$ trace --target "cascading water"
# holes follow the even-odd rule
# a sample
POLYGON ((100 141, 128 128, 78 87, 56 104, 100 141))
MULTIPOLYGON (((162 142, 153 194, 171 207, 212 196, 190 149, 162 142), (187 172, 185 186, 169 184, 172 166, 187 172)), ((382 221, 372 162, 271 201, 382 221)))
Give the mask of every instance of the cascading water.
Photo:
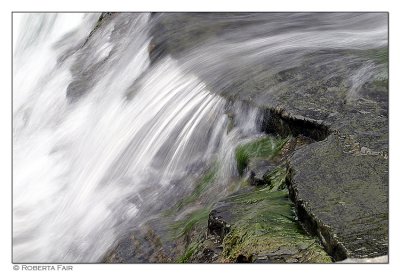
POLYGON ((158 15, 124 13, 116 15, 84 14, 15 14, 13 18, 13 236, 13 261, 18 262, 99 262, 123 234, 157 215, 193 189, 193 182, 199 173, 218 163, 218 179, 212 187, 213 194, 225 195, 232 189, 232 179, 238 176, 234 155, 235 147, 244 140, 260 135, 260 111, 239 101, 232 103, 227 97, 267 101, 278 91, 286 92, 289 86, 299 94, 321 67, 324 71, 323 79, 343 79, 349 101, 363 96, 359 89, 371 78, 387 78, 387 67, 377 62, 365 62, 364 55, 370 50, 382 49, 387 43, 386 16, 381 14, 243 14, 161 15, 161 20, 175 19, 169 30, 157 29, 158 15), (284 77, 279 81, 270 81, 277 72, 294 70, 302 67, 317 68, 306 77, 284 77), (153 46, 153 41, 169 44, 169 54, 153 46), (190 37, 180 36, 180 28, 186 28, 197 35, 190 37), (161 52, 156 61, 151 58, 155 51, 161 52), (182 16, 186 25, 179 24, 182 16), (214 29, 218 36, 212 36, 214 29))
POLYGON ((74 15, 75 22, 71 23, 69 15, 57 14, 16 15, 21 19, 14 48, 14 190, 13 258, 17 262, 94 262, 99 260, 120 234, 142 219, 153 214, 148 207, 161 201, 171 182, 189 176, 189 166, 203 167, 216 158, 222 159, 224 178, 236 173, 233 157, 233 144, 246 135, 257 133, 256 120, 258 111, 251 111, 240 127, 226 133, 227 117, 224 113, 226 102, 223 98, 209 92, 204 84, 195 76, 182 71, 176 61, 168 57, 150 69, 148 56, 149 38, 148 29, 149 13, 119 18, 109 24, 102 32, 93 34, 87 39, 97 20, 99 14, 74 15), (101 63, 85 82, 73 75, 77 62, 83 68, 101 63), (130 35, 117 40, 114 34, 116 25, 121 23, 130 35), (85 95, 77 100, 67 96, 72 87, 81 89, 85 95), (144 202, 142 191, 150 188, 152 192, 144 202))

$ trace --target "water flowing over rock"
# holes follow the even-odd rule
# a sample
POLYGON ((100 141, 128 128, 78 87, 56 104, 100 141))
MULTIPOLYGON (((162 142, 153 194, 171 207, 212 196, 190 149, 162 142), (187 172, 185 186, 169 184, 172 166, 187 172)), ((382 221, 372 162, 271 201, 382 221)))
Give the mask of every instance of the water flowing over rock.
POLYGON ((141 262, 323 262, 381 257, 388 254, 388 89, 387 13, 88 13, 14 13, 13 72, 13 261, 18 263, 141 262))

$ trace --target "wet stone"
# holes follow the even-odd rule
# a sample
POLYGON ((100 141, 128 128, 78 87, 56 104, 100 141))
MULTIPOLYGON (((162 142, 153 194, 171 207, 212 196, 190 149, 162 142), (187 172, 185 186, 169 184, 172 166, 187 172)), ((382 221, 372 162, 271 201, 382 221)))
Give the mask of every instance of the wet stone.
POLYGON ((268 183, 264 180, 264 176, 269 173, 273 171, 276 167, 276 165, 274 165, 268 160, 257 159, 255 160, 251 160, 248 167, 249 169, 249 173, 248 180, 251 185, 258 186, 267 184, 268 183))

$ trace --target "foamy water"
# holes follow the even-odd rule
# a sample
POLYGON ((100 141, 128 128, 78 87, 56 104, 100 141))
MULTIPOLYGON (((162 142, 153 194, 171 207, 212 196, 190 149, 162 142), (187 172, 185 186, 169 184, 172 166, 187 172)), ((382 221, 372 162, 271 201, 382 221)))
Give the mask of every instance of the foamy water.
MULTIPOLYGON (((153 68, 149 68, 148 46, 149 42, 148 27, 149 14, 137 14, 127 27, 133 36, 128 46, 110 38, 113 28, 113 22, 93 44, 95 50, 86 61, 110 63, 107 70, 92 74, 95 83, 79 101, 71 103, 66 96, 68 86, 73 80, 71 69, 72 63, 80 61, 79 50, 60 63, 59 59, 66 49, 65 39, 71 44, 83 43, 94 25, 97 15, 78 15, 35 14, 22 16, 17 29, 18 37, 14 50, 14 217, 13 231, 14 245, 14 262, 94 262, 99 260, 120 234, 135 222, 135 217, 146 202, 140 201, 140 191, 148 185, 158 185, 163 188, 176 178, 182 178, 187 173, 185 167, 194 162, 207 163, 219 149, 226 132, 227 117, 224 113, 225 100, 209 91, 199 79, 193 75, 182 72, 177 63, 169 57, 153 68)), ((231 151, 230 158, 224 161, 227 165, 226 173, 235 173, 231 151)), ((153 200, 162 199, 162 193, 154 192, 153 200)))
MULTIPOLYGON (((153 204, 162 205, 171 184, 179 181, 181 191, 190 190, 191 167, 196 167, 199 171, 216 161, 221 164, 217 185, 225 190, 230 178, 237 176, 234 154, 234 147, 244 139, 259 135, 259 111, 235 102, 229 109, 235 113, 235 127, 228 132, 227 100, 220 96, 217 87, 226 87, 228 82, 239 73, 238 69, 257 66, 265 59, 271 58, 271 72, 299 63, 307 53, 328 47, 335 49, 364 49, 380 47, 386 43, 384 20, 373 15, 352 18, 346 15, 328 15, 322 29, 296 30, 288 20, 289 31, 278 33, 272 32, 285 17, 261 21, 257 15, 253 20, 259 24, 247 27, 245 32, 233 32, 222 39, 208 40, 187 52, 185 58, 178 60, 168 55, 151 66, 149 56, 151 18, 149 13, 121 14, 107 18, 98 25, 99 14, 13 14, 13 52, 14 56, 13 73, 13 262, 98 262, 119 237, 147 217, 158 213, 148 212, 153 204), (366 32, 364 24, 376 26, 366 32)), ((359 87, 372 75, 381 69, 375 64, 367 63, 354 74, 347 76, 352 88, 348 97, 355 97, 359 87)), ((296 22, 303 22, 300 16, 291 18, 296 22)))

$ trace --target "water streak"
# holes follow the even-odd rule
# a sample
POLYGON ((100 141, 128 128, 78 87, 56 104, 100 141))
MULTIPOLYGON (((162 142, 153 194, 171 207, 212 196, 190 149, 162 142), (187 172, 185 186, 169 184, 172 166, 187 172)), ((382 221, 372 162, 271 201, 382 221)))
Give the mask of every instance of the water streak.
MULTIPOLYGON (((177 198, 193 190, 193 179, 216 162, 219 166, 218 179, 211 191, 221 196, 227 193, 232 179, 238 176, 234 155, 236 145, 244 140, 260 135, 260 111, 243 103, 230 101, 218 94, 236 96, 237 91, 249 93, 241 84, 250 81, 257 82, 262 95, 268 98, 277 91, 303 85, 308 79, 288 79, 279 83, 264 81, 279 71, 297 68, 306 62, 309 67, 325 67, 325 80, 334 77, 343 78, 348 85, 348 98, 357 98, 364 83, 374 77, 385 77, 385 65, 378 62, 367 62, 357 54, 384 48, 387 43, 386 14, 380 14, 203 14, 199 15, 171 14, 151 17, 149 13, 107 15, 100 18, 100 14, 25 14, 15 13, 13 19, 14 24, 13 63, 13 192, 13 261, 18 262, 98 262, 122 234, 171 206, 170 194, 177 198), (172 41, 177 33, 178 39, 183 29, 190 29, 200 41, 180 41, 187 46, 184 50, 165 55, 154 63, 150 62, 151 41, 166 35, 172 41), (152 29, 161 18, 170 17, 179 22, 181 16, 185 17, 185 25, 175 24, 178 29, 152 36, 152 29), (211 35, 215 29, 220 29, 219 35, 211 35)), ((191 210, 190 205, 179 217, 191 210)))
MULTIPOLYGON (((227 117, 225 113, 226 101, 208 90, 205 84, 195 76, 182 71, 177 62, 168 57, 157 65, 149 68, 148 48, 149 44, 148 27, 149 14, 140 14, 113 20, 109 24, 86 40, 98 15, 75 16, 78 20, 64 28, 66 15, 50 14, 31 14, 22 18, 14 53, 14 195, 13 253, 15 262, 98 262, 118 236, 147 216, 153 215, 148 206, 162 199, 164 191, 175 180, 185 178, 191 165, 204 167, 219 155, 230 168, 225 173, 234 174, 232 150, 228 156, 221 147, 226 136, 227 117), (115 27, 122 23, 131 36, 116 38, 115 27), (70 100, 67 95, 75 81, 74 88, 82 92, 78 100, 70 100), (83 79, 75 73, 79 71, 91 71, 90 79, 83 79), (144 192, 148 188, 152 189, 151 200, 143 200, 144 192), (93 68, 97 62, 102 65, 93 68)), ((248 129, 234 135, 233 143, 245 134, 255 130, 254 122, 248 129)))

